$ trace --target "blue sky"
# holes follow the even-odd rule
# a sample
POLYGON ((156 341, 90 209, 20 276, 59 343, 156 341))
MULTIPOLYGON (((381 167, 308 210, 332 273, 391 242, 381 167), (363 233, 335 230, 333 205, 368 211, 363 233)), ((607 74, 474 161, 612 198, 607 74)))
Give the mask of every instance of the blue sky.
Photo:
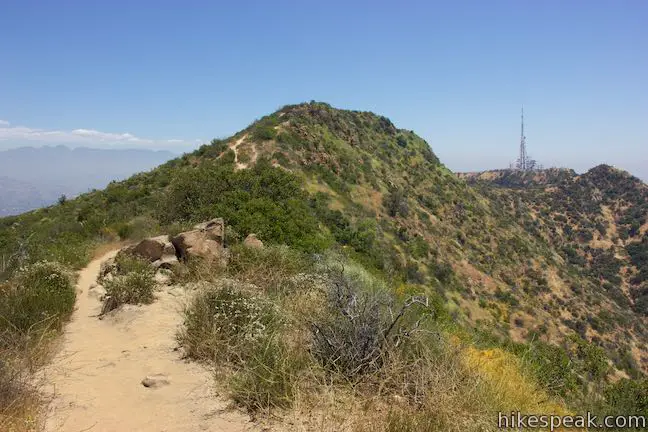
POLYGON ((546 166, 568 166, 580 172, 600 163, 610 163, 648 180, 648 2, 644 0, 444 1, 249 1, 227 2, 189 1, 6 1, 0 3, 0 149, 21 145, 66 144, 102 147, 145 147, 184 150, 215 137, 224 137, 241 129, 254 120, 286 104, 312 100, 326 101, 337 107, 373 111, 390 117, 398 127, 411 129, 425 138, 447 166, 454 170, 476 170, 504 167, 515 159, 519 140, 519 110, 524 103, 529 153, 546 166))

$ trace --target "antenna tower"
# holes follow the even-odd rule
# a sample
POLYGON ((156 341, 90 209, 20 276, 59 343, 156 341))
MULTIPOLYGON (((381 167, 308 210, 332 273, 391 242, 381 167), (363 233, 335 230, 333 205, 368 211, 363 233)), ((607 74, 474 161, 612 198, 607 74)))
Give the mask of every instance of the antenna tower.
POLYGON ((528 171, 534 170, 536 167, 536 161, 530 158, 527 153, 526 144, 526 138, 524 132, 524 111, 522 106, 521 115, 521 129, 520 144, 519 157, 517 161, 515 166, 517 170, 528 171))

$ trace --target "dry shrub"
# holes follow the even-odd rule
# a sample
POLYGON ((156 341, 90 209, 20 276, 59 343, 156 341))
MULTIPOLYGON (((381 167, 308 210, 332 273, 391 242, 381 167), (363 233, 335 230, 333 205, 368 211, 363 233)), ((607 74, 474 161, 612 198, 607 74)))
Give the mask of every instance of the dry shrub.
POLYGON ((488 410, 489 402, 483 388, 482 380, 462 360, 460 347, 453 346, 442 339, 434 341, 420 341, 408 352, 402 352, 392 357, 379 376, 375 377, 378 383, 379 394, 383 401, 394 401, 386 411, 387 415, 382 418, 384 431, 471 431, 488 430, 487 426, 492 426, 493 413, 488 410))
POLYGON ((224 276, 226 271, 220 260, 206 260, 195 257, 185 264, 172 266, 172 272, 171 279, 173 284, 183 284, 201 282, 212 282, 216 281, 224 276))
POLYGON ((520 365, 508 357, 502 362, 498 356, 476 354, 475 348, 466 347, 446 328, 443 320, 436 321, 425 299, 414 297, 399 303, 382 280, 348 261, 342 266, 325 256, 306 266, 294 265, 281 248, 269 251, 241 250, 233 253, 234 267, 226 270, 228 274, 262 285, 263 289, 237 280, 221 279, 211 283, 197 295, 186 311, 185 326, 179 337, 189 356, 227 366, 228 388, 234 401, 251 412, 292 416, 292 430, 407 431, 487 431, 496 429, 496 413, 516 408, 529 412, 542 409, 550 413, 560 411, 522 370, 520 365))
POLYGON ((362 271, 346 271, 343 266, 332 267, 327 271, 325 284, 328 298, 327 311, 316 320, 311 321, 313 334, 312 353, 325 367, 351 380, 359 379, 363 374, 378 371, 392 351, 419 326, 421 319, 425 318, 430 311, 425 298, 412 297, 398 306, 393 295, 387 291, 379 281, 362 271), (413 313, 419 318, 413 322, 405 316, 413 313))
POLYGON ((38 430, 37 420, 40 412, 41 404, 40 396, 33 382, 32 374, 36 363, 41 363, 41 354, 36 347, 31 347, 22 351, 18 348, 0 349, 0 430, 17 432, 38 430))

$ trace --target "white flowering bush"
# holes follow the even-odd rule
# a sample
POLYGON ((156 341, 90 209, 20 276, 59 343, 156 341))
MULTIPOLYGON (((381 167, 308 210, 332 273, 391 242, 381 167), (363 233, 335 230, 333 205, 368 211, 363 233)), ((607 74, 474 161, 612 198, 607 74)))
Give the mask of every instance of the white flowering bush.
POLYGON ((242 283, 231 280, 221 280, 215 284, 202 289, 196 296, 185 311, 184 328, 179 334, 179 339, 189 356, 198 359, 240 363, 245 362, 249 354, 266 335, 270 334, 278 321, 275 307, 264 299, 250 293, 242 283))
POLYGON ((18 270, 13 278, 0 289, 0 331, 17 331, 23 333, 41 328, 59 328, 65 319, 69 317, 74 307, 76 295, 72 274, 63 266, 57 263, 48 261, 41 261, 18 270))

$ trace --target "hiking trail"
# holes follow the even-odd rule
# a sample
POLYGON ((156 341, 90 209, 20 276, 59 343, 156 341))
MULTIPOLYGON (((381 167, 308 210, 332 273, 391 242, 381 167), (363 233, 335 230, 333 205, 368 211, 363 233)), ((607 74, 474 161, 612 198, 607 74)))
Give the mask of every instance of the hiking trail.
POLYGON ((60 351, 54 357, 51 363, 41 371, 41 387, 50 400, 45 419, 45 432, 119 432, 123 431, 160 432, 183 432, 206 431, 233 432, 256 430, 249 417, 228 407, 228 402, 215 393, 213 373, 201 365, 183 360, 175 336, 182 321, 181 311, 187 298, 184 288, 177 286, 161 286, 154 304, 142 306, 127 305, 98 319, 101 303, 93 291, 102 262, 116 255, 114 251, 92 262, 79 273, 76 309, 62 336, 60 351))

